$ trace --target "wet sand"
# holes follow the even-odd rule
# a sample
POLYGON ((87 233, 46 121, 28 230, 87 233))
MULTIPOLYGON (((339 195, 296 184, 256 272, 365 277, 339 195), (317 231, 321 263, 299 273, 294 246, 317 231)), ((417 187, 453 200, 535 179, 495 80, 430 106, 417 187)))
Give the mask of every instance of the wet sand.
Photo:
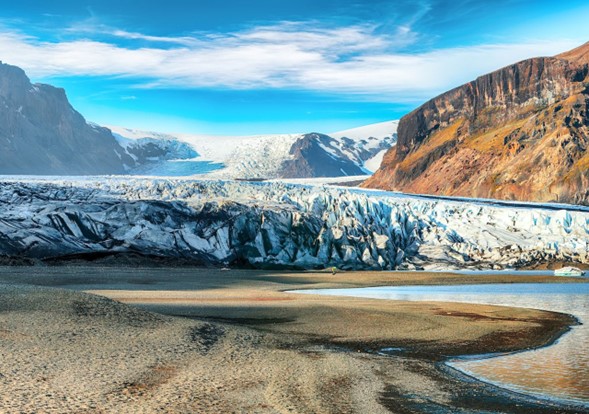
POLYGON ((298 294, 284 291, 297 289, 422 284, 545 282, 575 282, 579 279, 532 276, 473 276, 433 273, 345 272, 333 276, 329 273, 300 273, 199 269, 141 269, 62 267, 38 268, 0 268, 0 381, 3 391, 0 401, 0 412, 171 413, 382 413, 457 412, 462 410, 515 413, 580 413, 582 409, 555 405, 505 391, 465 377, 441 364, 447 356, 517 350, 546 345, 555 339, 576 322, 567 315, 531 310, 466 304, 398 302, 298 294), (394 356, 382 356, 375 352, 384 346, 404 349, 394 356))

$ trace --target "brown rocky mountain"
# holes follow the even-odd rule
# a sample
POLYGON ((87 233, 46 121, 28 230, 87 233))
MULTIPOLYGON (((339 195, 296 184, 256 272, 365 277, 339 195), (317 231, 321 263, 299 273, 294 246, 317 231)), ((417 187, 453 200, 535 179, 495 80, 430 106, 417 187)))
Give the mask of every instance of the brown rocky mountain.
POLYGON ((22 68, 0 63, 0 174, 36 174, 57 175, 106 174, 121 173, 125 171, 124 164, 133 165, 134 161, 117 143, 110 130, 97 126, 89 125, 82 116, 69 104, 64 90, 43 84, 31 84, 22 68))
POLYGON ((503 68, 436 97, 402 118, 399 124, 397 146, 388 151, 379 170, 363 186, 395 190, 413 193, 535 201, 554 201, 589 205, 589 42, 581 47, 554 57, 533 58, 503 68))

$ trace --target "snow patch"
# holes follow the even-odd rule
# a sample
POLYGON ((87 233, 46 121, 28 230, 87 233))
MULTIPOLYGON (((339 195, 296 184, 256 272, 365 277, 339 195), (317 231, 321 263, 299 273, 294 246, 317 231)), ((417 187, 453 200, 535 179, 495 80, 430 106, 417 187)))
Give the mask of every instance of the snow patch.
POLYGON ((376 155, 365 162, 364 165, 365 168, 372 173, 378 170, 380 167, 382 163, 384 156, 388 150, 389 149, 382 149, 384 150, 379 151, 376 155))
POLYGON ((365 140, 371 137, 381 140, 388 137, 393 137, 397 132, 399 120, 395 120, 393 121, 388 121, 359 127, 331 133, 329 135, 335 138, 341 138, 346 137, 355 140, 365 140))

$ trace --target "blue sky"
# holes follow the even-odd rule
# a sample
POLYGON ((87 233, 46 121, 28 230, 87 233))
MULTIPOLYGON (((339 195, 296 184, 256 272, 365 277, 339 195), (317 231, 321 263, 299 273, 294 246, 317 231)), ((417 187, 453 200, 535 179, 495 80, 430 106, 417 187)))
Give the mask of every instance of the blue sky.
POLYGON ((455 0, 382 1, 378 0, 289 0, 112 1, 8 1, 0 0, 0 44, 0 60, 24 68, 32 80, 64 87, 73 105, 88 119, 98 123, 172 132, 243 135, 260 133, 327 132, 398 118, 430 98, 487 72, 528 57, 555 54, 589 41, 589 5, 586 1, 502 0, 493 1, 455 0))

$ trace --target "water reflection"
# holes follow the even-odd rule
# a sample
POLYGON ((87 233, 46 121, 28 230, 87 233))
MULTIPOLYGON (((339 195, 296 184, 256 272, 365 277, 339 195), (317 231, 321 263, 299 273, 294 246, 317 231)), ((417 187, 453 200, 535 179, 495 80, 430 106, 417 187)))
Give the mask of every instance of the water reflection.
POLYGON ((589 296, 589 283, 575 284, 540 284, 519 283, 515 284, 503 284, 448 286, 390 287, 372 288, 315 290, 314 293, 399 300, 462 302, 525 307, 569 313, 577 317, 583 325, 574 327, 570 332, 561 337, 555 345, 537 350, 490 358, 453 361, 451 365, 478 378, 522 392, 544 395, 583 403, 589 405, 589 296))

